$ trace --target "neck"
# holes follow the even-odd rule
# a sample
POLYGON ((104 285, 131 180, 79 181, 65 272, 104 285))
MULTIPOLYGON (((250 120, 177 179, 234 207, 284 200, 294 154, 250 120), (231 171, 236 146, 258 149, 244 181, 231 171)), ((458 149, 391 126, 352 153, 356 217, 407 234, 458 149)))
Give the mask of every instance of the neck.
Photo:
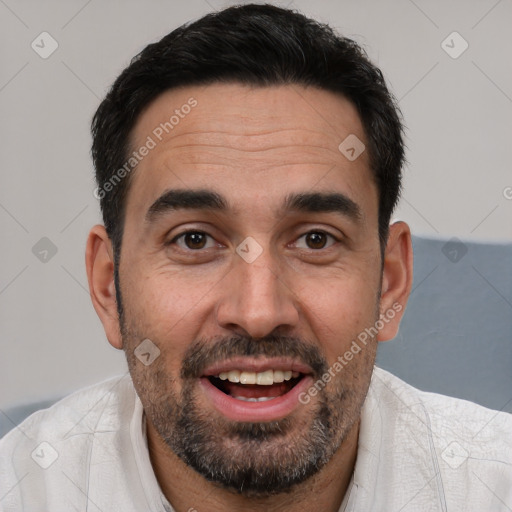
POLYGON ((152 466, 162 491, 176 512, 184 512, 196 510, 215 510, 219 512, 242 510, 249 512, 260 510, 290 512, 309 510, 321 510, 327 512, 338 512, 349 485, 356 460, 359 428, 359 421, 355 424, 334 456, 318 473, 303 483, 296 486, 288 492, 263 498, 250 498, 224 489, 206 480, 174 454, 161 438, 152 425, 146 418, 148 445, 152 466))

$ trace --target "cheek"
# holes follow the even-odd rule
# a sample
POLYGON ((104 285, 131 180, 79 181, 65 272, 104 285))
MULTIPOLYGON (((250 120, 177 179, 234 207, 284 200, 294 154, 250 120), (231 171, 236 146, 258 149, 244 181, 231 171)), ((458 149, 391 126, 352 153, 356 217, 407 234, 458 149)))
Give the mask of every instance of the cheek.
POLYGON ((312 329, 314 336, 321 344, 328 361, 333 361, 347 350, 354 339, 367 328, 373 325, 378 317, 378 300, 377 296, 378 288, 374 279, 361 280, 357 279, 340 279, 336 282, 332 282, 316 292, 311 292, 308 298, 303 301, 303 310, 312 329))
POLYGON ((123 298, 132 317, 137 318, 140 322, 141 327, 149 331, 160 331, 164 330, 168 332, 180 324, 180 320, 184 318, 192 310, 199 300, 200 291, 195 287, 187 287, 183 279, 174 273, 164 272, 152 272, 146 274, 142 273, 138 275, 134 273, 130 273, 130 278, 124 281, 123 298))
POLYGON ((126 322, 131 332, 141 339, 148 338, 155 342, 158 346, 169 370, 177 375, 183 356, 191 341, 196 339, 201 328, 207 317, 208 294, 214 292, 216 281, 206 277, 202 278, 186 279, 183 274, 169 271, 156 272, 140 274, 131 273, 129 279, 124 280, 122 291, 126 322))

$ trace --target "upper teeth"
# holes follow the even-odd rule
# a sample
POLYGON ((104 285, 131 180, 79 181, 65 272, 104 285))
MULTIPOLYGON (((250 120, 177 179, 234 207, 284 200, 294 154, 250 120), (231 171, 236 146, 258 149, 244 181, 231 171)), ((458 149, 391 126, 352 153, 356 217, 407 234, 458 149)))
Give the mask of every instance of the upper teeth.
POLYGON ((249 384, 270 385, 283 382, 299 376, 299 372, 292 371, 288 370, 284 371, 278 370, 270 370, 272 369, 256 373, 256 372, 233 370, 219 373, 217 377, 223 380, 227 380, 234 383, 249 384))

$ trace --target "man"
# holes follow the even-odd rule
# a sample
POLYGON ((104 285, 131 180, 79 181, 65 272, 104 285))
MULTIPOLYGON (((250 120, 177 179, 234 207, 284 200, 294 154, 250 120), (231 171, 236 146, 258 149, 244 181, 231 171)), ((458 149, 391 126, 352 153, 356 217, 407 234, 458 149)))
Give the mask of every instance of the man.
POLYGON ((512 506, 512 416, 455 399, 418 391, 374 365, 377 343, 395 337, 413 281, 410 229, 404 222, 388 223, 399 194, 404 151, 399 113, 380 73, 355 43, 295 12, 270 6, 249 5, 225 10, 178 29, 143 50, 121 74, 92 120, 93 153, 104 225, 92 227, 87 244, 86 263, 92 301, 112 346, 125 351, 130 373, 78 392, 30 418, 0 441, 1 510, 199 511, 268 510, 292 511, 509 510, 512 506))

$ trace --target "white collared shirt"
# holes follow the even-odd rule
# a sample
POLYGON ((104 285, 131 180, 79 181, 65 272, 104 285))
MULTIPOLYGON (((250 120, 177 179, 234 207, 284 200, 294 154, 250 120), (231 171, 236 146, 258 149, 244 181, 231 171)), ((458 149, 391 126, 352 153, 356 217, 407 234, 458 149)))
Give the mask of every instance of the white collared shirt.
MULTIPOLYGON (((473 403, 436 394, 421 392, 382 369, 375 368, 369 391, 362 410, 357 459, 352 479, 340 509, 347 512, 437 511, 441 512, 464 511, 487 512, 512 510, 512 415, 487 409, 473 403)), ((142 405, 127 374, 74 393, 48 409, 35 413, 0 440, 0 512, 68 512, 72 511, 109 512, 172 512, 172 508, 162 494, 151 465, 144 426, 142 405)), ((194 509, 199 497, 190 496, 190 509, 194 509)))

